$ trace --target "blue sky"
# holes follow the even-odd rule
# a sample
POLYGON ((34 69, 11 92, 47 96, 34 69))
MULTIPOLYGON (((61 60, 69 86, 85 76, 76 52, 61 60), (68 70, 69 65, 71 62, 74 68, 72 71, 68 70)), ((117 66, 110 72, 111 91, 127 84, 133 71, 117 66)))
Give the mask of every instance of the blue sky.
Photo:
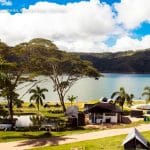
MULTIPOLYGON (((9 6, 5 5, 0 5, 0 9, 3 9, 16 10, 20 11, 20 9, 25 8, 27 8, 31 5, 33 5, 38 2, 46 2, 44 1, 49 2, 53 2, 59 4, 66 5, 67 3, 80 2, 80 0, 11 0, 12 5, 7 5, 9 6)), ((101 2, 104 2, 110 5, 111 5, 116 2, 120 2, 120 0, 101 0, 101 2)), ((89 0, 85 0, 83 1, 87 1, 89 0)))
MULTIPOLYGON (((149 4, 149 0, 144 0, 140 2, 137 0, 133 1, 127 0, 85 0, 83 5, 80 0, 16 0, 0 0, 0 10, 2 11, 6 10, 8 13, 7 17, 11 19, 13 25, 18 24, 16 27, 16 32, 15 31, 6 36, 5 32, 9 34, 9 30, 14 29, 10 24, 7 31, 5 24, 5 21, 10 19, 4 19, 2 12, 0 15, 4 21, 3 25, 0 26, 4 31, 0 30, 0 39, 13 45, 28 39, 33 38, 36 36, 52 39, 62 50, 62 48, 70 50, 71 49, 77 51, 78 49, 77 44, 81 52, 84 49, 90 50, 91 49, 105 51, 115 51, 132 49, 149 48, 148 41, 150 44, 150 17, 147 10, 150 10, 149 4), (16 18, 19 18, 20 20, 25 17, 28 22, 29 16, 26 18, 22 9, 26 8, 29 12, 32 11, 31 6, 38 10, 44 9, 49 11, 55 15, 53 8, 56 7, 55 10, 59 11, 63 8, 60 6, 64 6, 64 10, 67 12, 69 7, 69 13, 59 14, 59 16, 62 15, 62 17, 68 19, 65 26, 63 18, 60 22, 60 19, 54 19, 54 24, 49 26, 52 26, 54 32, 53 33, 49 31, 49 36, 46 31, 42 31, 47 27, 40 22, 38 27, 36 24, 37 19, 31 18, 32 24, 28 23, 28 30, 23 34, 17 37, 17 30, 21 30, 25 23, 17 23, 16 18), (74 27, 70 15, 71 13, 77 19, 74 22, 74 27), (49 7, 44 5, 45 1, 49 3, 49 7), (82 22, 82 13, 85 21, 82 22), (65 32, 67 28, 71 32, 65 32), (133 12, 133 10, 135 7, 138 9, 133 12), (74 11, 71 10, 72 6, 74 7, 74 11), (80 10, 81 18, 78 14, 80 10), (88 20, 88 15, 91 19, 88 20), (35 23, 35 28, 32 29, 35 23), (81 29, 86 31, 81 32, 81 29), (86 26, 85 29, 81 27, 86 26), (53 5, 54 2, 57 5, 53 5), (68 5, 70 2, 72 5, 68 5), (94 13, 94 17, 91 17, 94 13), (39 34, 36 34, 38 30, 39 34), (41 3, 38 5, 39 1, 41 3), (103 13, 104 17, 101 15, 103 13), (17 15, 20 14, 20 17, 17 15), (59 25, 62 23, 62 26, 59 25), (50 10, 52 7, 52 11, 50 10), (93 24, 91 23, 93 20, 93 24), (86 37, 84 41, 85 35, 86 37)), ((36 16, 38 19, 41 16, 40 11, 36 16)), ((49 14, 49 19, 55 18, 49 14)))

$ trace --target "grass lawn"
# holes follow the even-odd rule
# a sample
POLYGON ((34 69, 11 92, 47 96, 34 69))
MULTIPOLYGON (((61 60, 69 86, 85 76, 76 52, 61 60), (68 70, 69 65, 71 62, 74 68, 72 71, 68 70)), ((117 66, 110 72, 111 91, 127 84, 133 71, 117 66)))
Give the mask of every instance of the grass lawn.
POLYGON ((118 128, 122 128, 135 127, 145 122, 141 121, 137 121, 139 122, 135 122, 130 124, 126 124, 114 125, 110 127, 111 126, 106 127, 105 125, 104 128, 98 129, 89 128, 87 129, 82 128, 63 131, 57 132, 51 132, 51 135, 47 134, 47 132, 45 131, 5 131, 7 132, 3 131, 0 131, 0 142, 5 142, 21 140, 36 139, 43 138, 47 138, 53 136, 62 136, 74 134, 81 134, 91 132, 103 130, 106 130, 118 128))
MULTIPOLYGON (((123 150, 122 143, 124 139, 127 136, 125 135, 118 135, 120 136, 116 136, 104 138, 93 140, 84 141, 80 142, 67 144, 56 146, 41 147, 33 149, 31 150, 71 150, 71 148, 78 148, 82 147, 83 149, 84 150, 123 150)), ((143 132, 142 134, 149 142, 150 140, 150 131, 146 132, 143 132)))
POLYGON ((58 132, 51 132, 51 135, 46 133, 49 133, 45 131, 24 131, 26 132, 20 131, 0 131, 0 142, 7 142, 12 141, 23 140, 32 139, 47 138, 53 136, 62 136, 74 134, 80 134, 89 132, 98 131, 98 129, 87 129, 85 130, 81 129, 78 129, 74 130, 70 130, 58 132))

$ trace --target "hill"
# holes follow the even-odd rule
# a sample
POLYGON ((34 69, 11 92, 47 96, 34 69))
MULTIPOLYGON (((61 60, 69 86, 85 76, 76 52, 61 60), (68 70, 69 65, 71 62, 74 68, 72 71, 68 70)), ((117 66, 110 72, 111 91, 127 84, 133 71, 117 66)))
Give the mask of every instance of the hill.
POLYGON ((107 73, 150 73, 150 49, 144 49, 146 50, 133 51, 129 51, 112 53, 108 52, 104 53, 75 53, 80 56, 81 59, 91 61, 93 64, 99 71, 107 73))

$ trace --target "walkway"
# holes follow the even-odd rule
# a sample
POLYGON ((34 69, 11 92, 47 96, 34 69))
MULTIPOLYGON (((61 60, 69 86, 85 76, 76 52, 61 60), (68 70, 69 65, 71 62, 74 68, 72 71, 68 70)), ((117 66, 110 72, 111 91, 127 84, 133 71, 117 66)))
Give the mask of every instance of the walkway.
MULTIPOLYGON (((58 137, 54 137, 47 139, 46 139, 28 140, 12 142, 4 143, 0 143, 0 148, 4 150, 21 150, 30 149, 34 147, 44 146, 53 145, 58 145, 70 143, 82 141, 95 139, 107 137, 119 135, 124 134, 128 134, 132 128, 124 128, 122 129, 112 129, 100 131, 87 133, 81 134, 75 134, 66 136, 58 137)), ((140 132, 142 131, 146 131, 150 130, 150 124, 143 124, 137 127, 136 127, 140 132)))

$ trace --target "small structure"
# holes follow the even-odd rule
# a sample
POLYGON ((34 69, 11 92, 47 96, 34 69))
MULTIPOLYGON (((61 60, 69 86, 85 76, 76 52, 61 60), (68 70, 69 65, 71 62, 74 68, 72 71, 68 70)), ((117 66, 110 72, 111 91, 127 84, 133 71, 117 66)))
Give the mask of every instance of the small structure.
POLYGON ((142 150, 148 150, 149 148, 149 144, 144 138, 138 131, 135 127, 127 136, 124 141, 123 144, 125 150, 139 150, 137 149, 142 150))
POLYGON ((108 100, 106 97, 101 97, 100 100, 100 102, 106 102, 107 104, 108 100))
POLYGON ((76 106, 69 106, 71 107, 67 107, 65 114, 67 115, 69 123, 71 126, 72 127, 77 127, 78 125, 78 107, 76 106))
POLYGON ((121 122, 121 114, 122 112, 120 108, 114 104, 110 103, 106 103, 100 102, 101 103, 93 104, 93 106, 89 105, 91 106, 88 108, 86 106, 85 111, 86 115, 87 113, 86 117, 88 114, 89 120, 89 122, 92 123, 96 124, 103 123, 116 123, 121 122))
POLYGON ((136 109, 145 110, 150 110, 150 104, 138 104, 140 105, 136 105, 136 109))
POLYGON ((142 118, 143 116, 143 111, 141 110, 131 110, 131 117, 133 117, 142 118))

